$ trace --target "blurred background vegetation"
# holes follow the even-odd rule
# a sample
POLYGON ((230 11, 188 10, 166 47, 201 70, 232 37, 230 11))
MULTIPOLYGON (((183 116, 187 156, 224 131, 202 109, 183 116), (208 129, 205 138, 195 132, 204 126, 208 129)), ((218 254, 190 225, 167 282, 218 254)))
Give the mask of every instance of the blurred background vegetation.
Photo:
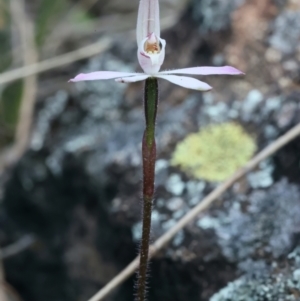
MULTIPOLYGON (((73 47, 79 46, 88 41, 93 33, 94 24, 97 20, 97 15, 91 13, 91 8, 95 5, 97 1, 80 1, 56 0, 28 1, 18 0, 16 1, 0 0, 0 71, 2 74, 9 70, 26 65, 37 63, 38 61, 53 57, 73 47), (36 59, 28 62, 24 52, 36 52, 36 59), (78 41, 79 37, 75 34, 81 30, 85 30, 86 41, 78 41), (27 38, 33 34, 35 39, 27 38), (68 43, 73 43, 73 46, 68 46, 68 43)), ((24 80, 20 79, 16 81, 6 83, 0 86, 1 111, 0 116, 1 131, 0 140, 0 147, 2 148, 13 142, 19 118, 21 101, 24 94, 24 80)))

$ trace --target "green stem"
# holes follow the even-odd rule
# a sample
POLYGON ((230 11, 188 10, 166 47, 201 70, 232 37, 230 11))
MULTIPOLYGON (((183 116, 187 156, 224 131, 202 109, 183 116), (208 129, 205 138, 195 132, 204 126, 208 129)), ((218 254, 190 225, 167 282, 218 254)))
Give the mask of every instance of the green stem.
POLYGON ((155 133, 155 126, 158 102, 158 83, 156 78, 147 78, 145 85, 145 95, 144 102, 146 125, 143 138, 142 145, 143 171, 143 217, 142 236, 140 248, 140 264, 138 273, 138 277, 136 301, 144 301, 146 297, 147 274, 150 238, 151 226, 151 217, 154 191, 155 169, 156 152, 155 133))

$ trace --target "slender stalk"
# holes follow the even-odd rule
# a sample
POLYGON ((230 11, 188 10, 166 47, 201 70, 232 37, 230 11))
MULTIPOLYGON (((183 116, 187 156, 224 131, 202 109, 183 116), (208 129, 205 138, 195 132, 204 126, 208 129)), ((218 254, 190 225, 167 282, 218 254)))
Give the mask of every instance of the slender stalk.
POLYGON ((155 169, 156 152, 155 133, 155 126, 158 101, 158 84, 157 79, 153 78, 146 79, 145 87, 144 104, 146 124, 142 144, 143 172, 143 217, 142 236, 140 248, 140 264, 138 273, 138 277, 136 301, 144 301, 146 296, 147 276, 148 260, 150 240, 151 224, 151 217, 154 191, 155 169))

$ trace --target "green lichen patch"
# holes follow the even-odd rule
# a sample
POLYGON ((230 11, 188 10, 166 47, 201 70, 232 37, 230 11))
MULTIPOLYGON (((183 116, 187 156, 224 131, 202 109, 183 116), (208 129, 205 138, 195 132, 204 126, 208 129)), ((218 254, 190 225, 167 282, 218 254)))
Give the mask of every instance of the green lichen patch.
POLYGON ((200 130, 199 132, 188 135, 185 139, 178 144, 172 156, 171 163, 174 166, 178 166, 185 172, 196 178, 203 179, 210 181, 216 182, 225 180, 239 168, 243 166, 252 156, 256 149, 256 145, 254 139, 244 131, 240 125, 231 122, 210 126, 200 130))

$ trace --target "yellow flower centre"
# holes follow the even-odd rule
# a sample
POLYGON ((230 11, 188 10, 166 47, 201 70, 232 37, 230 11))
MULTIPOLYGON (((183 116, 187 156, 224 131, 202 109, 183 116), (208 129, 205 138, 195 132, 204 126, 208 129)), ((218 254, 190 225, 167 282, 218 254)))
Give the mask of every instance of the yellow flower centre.
POLYGON ((150 34, 144 45, 144 49, 146 53, 151 54, 158 54, 161 50, 161 43, 160 43, 158 38, 153 34, 150 34))

